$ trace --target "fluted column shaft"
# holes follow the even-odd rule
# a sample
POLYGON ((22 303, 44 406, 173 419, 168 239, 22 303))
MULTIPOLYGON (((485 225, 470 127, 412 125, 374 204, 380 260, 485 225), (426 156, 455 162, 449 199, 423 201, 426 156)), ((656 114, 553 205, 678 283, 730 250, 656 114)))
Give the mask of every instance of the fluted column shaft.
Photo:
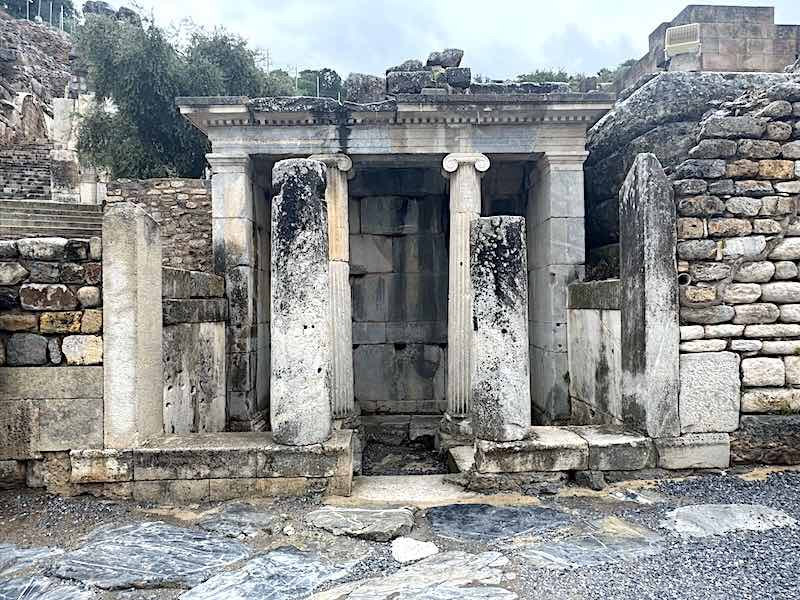
POLYGON ((489 160, 485 155, 477 153, 453 153, 444 158, 443 167, 450 179, 450 225, 448 303, 448 360, 447 385, 448 415, 452 417, 465 417, 469 415, 471 403, 472 319, 472 305, 473 293, 470 274, 470 222, 480 216, 481 202, 481 176, 490 166, 489 160))
POLYGON ((331 367, 331 406, 334 419, 341 419, 353 416, 355 411, 353 381, 352 328, 352 304, 349 280, 349 266, 348 179, 352 166, 350 158, 342 154, 322 154, 309 157, 325 163, 327 168, 326 199, 328 210, 330 297, 331 315, 332 360, 331 367))

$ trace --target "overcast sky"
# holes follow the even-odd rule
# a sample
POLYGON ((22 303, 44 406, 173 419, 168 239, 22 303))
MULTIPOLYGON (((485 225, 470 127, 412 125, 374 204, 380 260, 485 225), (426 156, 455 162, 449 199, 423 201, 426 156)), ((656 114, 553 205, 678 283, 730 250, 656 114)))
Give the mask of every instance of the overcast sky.
MULTIPOLYGON (((351 72, 382 74, 385 68, 409 58, 424 59, 433 48, 458 47, 466 50, 462 65, 471 67, 474 73, 502 79, 539 68, 563 68, 572 72, 593 73, 604 66, 613 66, 629 58, 640 58, 647 50, 647 35, 662 22, 672 20, 689 1, 681 0, 460 0, 137 0, 164 26, 189 17, 196 24, 211 28, 220 25, 247 38, 256 47, 271 54, 272 66, 308 68, 333 67, 344 77, 351 72)), ((747 0, 705 0, 704 4, 775 5, 777 23, 800 23, 800 0, 751 1, 747 0)), ((117 7, 125 2, 112 1, 117 7)))

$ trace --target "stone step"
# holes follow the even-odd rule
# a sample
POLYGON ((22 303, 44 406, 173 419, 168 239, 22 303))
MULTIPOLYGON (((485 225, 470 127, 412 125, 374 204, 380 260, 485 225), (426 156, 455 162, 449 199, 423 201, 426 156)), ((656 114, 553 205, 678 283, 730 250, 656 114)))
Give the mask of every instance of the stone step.
POLYGON ((36 228, 57 226, 63 228, 102 228, 102 219, 98 219, 89 217, 76 217, 72 215, 62 215, 44 216, 40 215, 28 216, 14 216, 0 215, 0 227, 6 227, 11 226, 36 228))
POLYGON ((63 203, 52 201, 33 201, 14 199, 0 199, 0 211, 20 209, 30 211, 58 212, 63 211, 81 213, 86 213, 102 215, 102 207, 98 205, 83 205, 79 204, 63 203))
POLYGON ((122 450, 84 450, 71 452, 71 481, 76 484, 133 482, 133 497, 138 500, 160 502, 195 502, 250 497, 295 496, 324 492, 349 496, 352 483, 352 430, 337 430, 326 443, 308 446, 287 446, 274 443, 271 432, 209 433, 165 435, 149 439, 140 447, 122 450))
POLYGON ((548 426, 535 426, 530 428, 529 435, 524 440, 509 442, 476 441, 475 465, 478 472, 490 474, 595 470, 604 471, 632 471, 655 467, 656 455, 652 439, 637 433, 624 431, 621 427, 604 426, 558 427, 548 426))
POLYGON ((465 473, 474 467, 475 455, 475 450, 474 446, 455 446, 447 449, 447 461, 450 472, 455 473, 465 473))
POLYGON ((64 228, 56 226, 44 227, 28 227, 6 226, 0 226, 0 236, 4 239, 15 239, 29 237, 50 237, 83 238, 100 237, 102 233, 102 227, 84 227, 64 228))

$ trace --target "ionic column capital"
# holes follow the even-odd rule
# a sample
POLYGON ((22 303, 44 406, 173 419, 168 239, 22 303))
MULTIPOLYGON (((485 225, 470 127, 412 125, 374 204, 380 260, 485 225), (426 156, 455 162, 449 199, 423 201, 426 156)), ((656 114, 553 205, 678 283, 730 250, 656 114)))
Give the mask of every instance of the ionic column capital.
POLYGON ((251 157, 247 154, 231 154, 209 153, 205 156, 212 170, 212 174, 223 173, 249 173, 251 166, 251 157))
POLYGON ((450 153, 443 160, 443 169, 448 173, 453 173, 457 171, 460 166, 472 165, 479 173, 486 172, 490 166, 490 162, 487 156, 481 153, 450 153))
POLYGON ((349 156, 339 153, 333 154, 315 154, 310 156, 309 159, 323 162, 328 167, 337 169, 344 172, 349 172, 352 168, 352 161, 349 156))

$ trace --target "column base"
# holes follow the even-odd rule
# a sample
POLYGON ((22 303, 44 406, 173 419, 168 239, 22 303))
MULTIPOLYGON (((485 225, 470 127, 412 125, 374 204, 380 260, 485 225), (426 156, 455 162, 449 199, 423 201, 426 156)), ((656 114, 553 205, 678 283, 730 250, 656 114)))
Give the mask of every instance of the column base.
POLYGON ((458 446, 472 446, 474 442, 474 436, 472 426, 471 418, 466 416, 452 416, 446 413, 440 422, 438 431, 435 442, 437 449, 444 450, 458 446))

